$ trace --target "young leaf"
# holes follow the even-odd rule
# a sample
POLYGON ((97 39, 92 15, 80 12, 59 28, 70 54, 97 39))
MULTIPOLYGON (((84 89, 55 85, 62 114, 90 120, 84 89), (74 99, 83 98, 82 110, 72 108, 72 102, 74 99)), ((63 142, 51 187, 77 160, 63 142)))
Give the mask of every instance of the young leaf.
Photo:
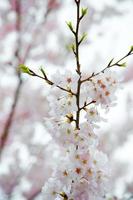
POLYGON ((82 17, 83 17, 87 14, 88 10, 88 8, 82 8, 81 11, 82 17))
POLYGON ((72 32, 74 32, 72 22, 70 21, 65 23, 67 23, 67 25, 72 32))
POLYGON ((75 55, 75 44, 73 42, 70 46, 70 50, 72 50, 75 55))
POLYGON ((19 68, 21 72, 26 73, 33 76, 34 74, 34 72, 28 68, 28 67, 23 64, 19 64, 19 68))

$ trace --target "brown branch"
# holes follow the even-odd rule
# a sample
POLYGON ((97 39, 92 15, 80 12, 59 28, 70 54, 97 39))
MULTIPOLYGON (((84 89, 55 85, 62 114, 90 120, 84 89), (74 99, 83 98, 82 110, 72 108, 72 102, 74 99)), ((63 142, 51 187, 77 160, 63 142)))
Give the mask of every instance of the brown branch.
MULTIPOLYGON (((23 84, 20 72, 15 72, 17 73, 18 81, 18 82, 14 96, 14 98, 12 106, 6 122, 4 127, 2 135, 0 139, 0 157, 2 153, 6 142, 9 136, 10 129, 12 125, 13 119, 17 105, 19 99, 20 91, 21 93, 22 82, 23 84)), ((18 59, 17 64, 18 62, 17 67, 22 61, 25 62, 27 58, 32 47, 33 42, 31 42, 31 43, 27 49, 27 50, 22 60, 20 57, 19 51, 21 48, 21 39, 19 36, 18 41, 18 43, 17 48, 15 53, 15 57, 18 59)), ((21 28, 21 2, 20 0, 16 0, 16 12, 17 16, 16 21, 16 30, 20 36, 21 28)), ((47 9, 47 10, 44 17, 44 22, 42 23, 46 23, 47 18, 49 13, 50 13, 51 9, 47 9)), ((34 36, 35 36, 38 29, 36 29, 35 33, 34 31, 34 36)))
POLYGON ((79 1, 75 1, 77 5, 77 22, 76 26, 75 39, 76 49, 75 54, 76 52, 76 57, 77 71, 78 74, 81 75, 80 69, 79 56, 79 32, 80 18, 80 0, 79 1))
POLYGON ((37 74, 33 71, 30 69, 29 68, 30 75, 33 76, 37 77, 44 80, 50 85, 54 85, 58 88, 66 92, 75 96, 77 95, 70 89, 67 89, 62 87, 59 85, 57 85, 47 77, 47 75, 43 73, 44 76, 41 76, 37 74))
MULTIPOLYGON (((7 140, 12 123, 13 119, 13 117, 15 112, 16 106, 19 98, 20 88, 21 90, 22 81, 21 76, 19 72, 17 72, 18 82, 18 83, 14 96, 13 104, 12 105, 9 115, 5 124, 1 138, 0 145, 0 154, 2 154, 3 149, 7 140)), ((16 20, 16 30, 19 34, 21 27, 21 2, 18 0, 16 0, 16 5, 15 3, 16 7, 16 15, 17 13, 16 20)), ((19 36, 18 41, 18 43, 17 48, 15 53, 15 57, 18 58, 18 64, 20 59, 19 50, 21 45, 21 41, 19 36)))
POLYGON ((80 114, 80 95, 81 81, 81 76, 78 81, 78 85, 77 89, 76 100, 77 107, 78 109, 76 113, 76 128, 79 129, 81 128, 79 128, 80 114))
POLYGON ((77 20, 76 24, 75 39, 75 47, 74 49, 74 45, 72 49, 76 59, 76 63, 77 67, 76 72, 78 73, 79 77, 77 84, 76 102, 77 106, 76 119, 76 128, 79 129, 80 129, 80 111, 84 109, 89 105, 96 102, 93 100, 92 102, 86 103, 86 101, 83 107, 80 107, 80 94, 82 81, 81 78, 82 78, 81 75, 81 70, 79 58, 79 47, 82 41, 82 40, 83 39, 79 40, 79 28, 81 20, 82 20, 86 13, 86 10, 85 13, 83 11, 81 15, 80 13, 80 6, 81 0, 75 0, 75 2, 77 6, 77 20))
POLYGON ((75 55, 77 68, 76 70, 79 75, 79 79, 77 85, 78 83, 77 88, 76 99, 77 109, 78 109, 76 113, 76 128, 79 129, 80 113, 80 97, 81 81, 81 73, 80 69, 79 54, 79 33, 80 17, 80 0, 78 1, 75 0, 77 7, 77 22, 76 26, 75 39, 75 47, 76 45, 75 55))
POLYGON ((75 39, 75 47, 74 49, 74 45, 72 49, 76 59, 76 72, 78 73, 79 77, 77 84, 76 100, 77 107, 76 118, 76 128, 79 129, 80 129, 79 125, 80 119, 80 110, 81 112, 80 103, 80 97, 81 83, 82 85, 81 78, 81 74, 79 54, 79 47, 81 43, 81 40, 79 40, 79 29, 80 23, 82 19, 84 16, 83 12, 80 16, 80 6, 81 0, 75 0, 75 2, 77 6, 77 18, 76 27, 76 31, 74 31, 75 35, 74 33, 75 39))
POLYGON ((18 101, 21 88, 22 84, 22 80, 20 76, 17 77, 19 77, 18 79, 18 83, 14 96, 14 100, 12 105, 11 110, 10 112, 4 128, 4 130, 1 137, 0 146, 0 154, 1 154, 6 142, 9 135, 9 132, 12 124, 13 118, 15 112, 16 106, 18 101))

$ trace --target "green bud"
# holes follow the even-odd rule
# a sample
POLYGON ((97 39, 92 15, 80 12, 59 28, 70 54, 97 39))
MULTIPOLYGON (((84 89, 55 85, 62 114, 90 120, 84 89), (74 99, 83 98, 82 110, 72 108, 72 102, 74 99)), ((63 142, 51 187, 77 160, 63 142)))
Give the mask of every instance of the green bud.
POLYGON ((28 68, 28 67, 23 64, 19 64, 19 70, 23 73, 25 73, 33 76, 34 74, 34 72, 28 68))
POLYGON ((88 11, 88 8, 82 8, 81 11, 82 17, 86 15, 88 11))
POLYGON ((72 22, 70 21, 65 23, 67 23, 67 25, 72 32, 74 31, 73 28, 72 22))
POLYGON ((43 68, 41 66, 40 70, 42 73, 44 77, 45 78, 46 78, 46 74, 43 68))
POLYGON ((74 50, 75 52, 75 45, 74 44, 70 44, 72 45, 70 46, 73 52, 74 50))
POLYGON ((117 65, 120 67, 125 68, 127 65, 125 61, 124 63, 120 64, 117 65))
POLYGON ((131 52, 133 52, 133 46, 131 46, 130 49, 131 52))
POLYGON ((129 55, 133 54, 133 46, 131 46, 129 51, 127 55, 129 55))

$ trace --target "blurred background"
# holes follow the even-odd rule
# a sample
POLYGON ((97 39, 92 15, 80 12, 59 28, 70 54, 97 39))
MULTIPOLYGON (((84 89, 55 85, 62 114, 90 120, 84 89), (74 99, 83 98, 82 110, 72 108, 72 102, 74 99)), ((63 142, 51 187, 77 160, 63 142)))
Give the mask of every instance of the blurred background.
MULTIPOLYGON (((0 0, 0 200, 41 200, 41 189, 45 182, 51 174, 52 170, 52 166, 56 160, 58 148, 46 131, 44 125, 44 119, 49 113, 48 103, 46 98, 49 93, 49 87, 41 80, 20 74, 17 68, 20 63, 23 63, 35 71, 39 71, 40 66, 44 67, 49 76, 58 69, 71 69, 75 67, 74 57, 70 50, 69 45, 73 40, 72 36, 66 25, 66 21, 75 21, 75 7, 74 0, 68 0, 64 1, 58 0, 0 0)), ((105 67, 112 58, 120 58, 128 52, 131 45, 133 45, 133 0, 82 0, 83 6, 90 8, 87 17, 82 21, 81 32, 88 32, 88 38, 83 44, 80 50, 82 67, 84 71, 96 71, 105 67)), ((123 195, 133 193, 133 110, 133 56, 127 59, 127 67, 123 69, 114 69, 118 75, 118 78, 122 86, 117 92, 117 105, 111 109, 109 113, 105 115, 109 122, 99 124, 101 129, 95 130, 101 134, 100 148, 109 155, 110 168, 112 171, 110 182, 113 194, 119 197, 123 197, 123 195)))

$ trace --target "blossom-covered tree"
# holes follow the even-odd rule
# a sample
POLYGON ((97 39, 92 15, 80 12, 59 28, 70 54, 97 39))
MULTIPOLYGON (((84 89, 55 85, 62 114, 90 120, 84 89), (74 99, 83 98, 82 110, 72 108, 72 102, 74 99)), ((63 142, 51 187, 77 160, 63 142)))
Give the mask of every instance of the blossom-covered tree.
POLYGON ((57 163, 54 167, 52 175, 44 185, 43 192, 44 199, 63 200, 93 200, 111 199, 108 196, 108 189, 109 169, 106 155, 99 149, 99 136, 94 132, 94 128, 97 127, 97 122, 104 120, 100 117, 99 110, 100 108, 106 111, 113 105, 115 99, 115 92, 119 84, 118 83, 116 75, 110 69, 115 66, 120 67, 125 67, 124 59, 133 54, 133 46, 127 54, 117 61, 111 60, 105 68, 98 72, 94 72, 89 75, 83 72, 81 63, 80 62, 80 56, 79 47, 86 37, 85 33, 80 33, 80 24, 87 12, 87 8, 80 8, 81 0, 74 0, 77 8, 76 25, 75 27, 70 20, 67 24, 74 37, 74 41, 71 46, 71 48, 76 60, 76 66, 75 73, 69 70, 64 72, 57 71, 50 80, 43 68, 40 69, 42 76, 36 73, 25 65, 21 64, 20 68, 23 72, 35 77, 41 78, 46 81, 46 83, 52 86, 51 93, 48 97, 50 107, 50 111, 49 113, 50 117, 45 119, 45 125, 47 129, 51 134, 56 143, 59 145, 61 152, 59 155, 57 163))

